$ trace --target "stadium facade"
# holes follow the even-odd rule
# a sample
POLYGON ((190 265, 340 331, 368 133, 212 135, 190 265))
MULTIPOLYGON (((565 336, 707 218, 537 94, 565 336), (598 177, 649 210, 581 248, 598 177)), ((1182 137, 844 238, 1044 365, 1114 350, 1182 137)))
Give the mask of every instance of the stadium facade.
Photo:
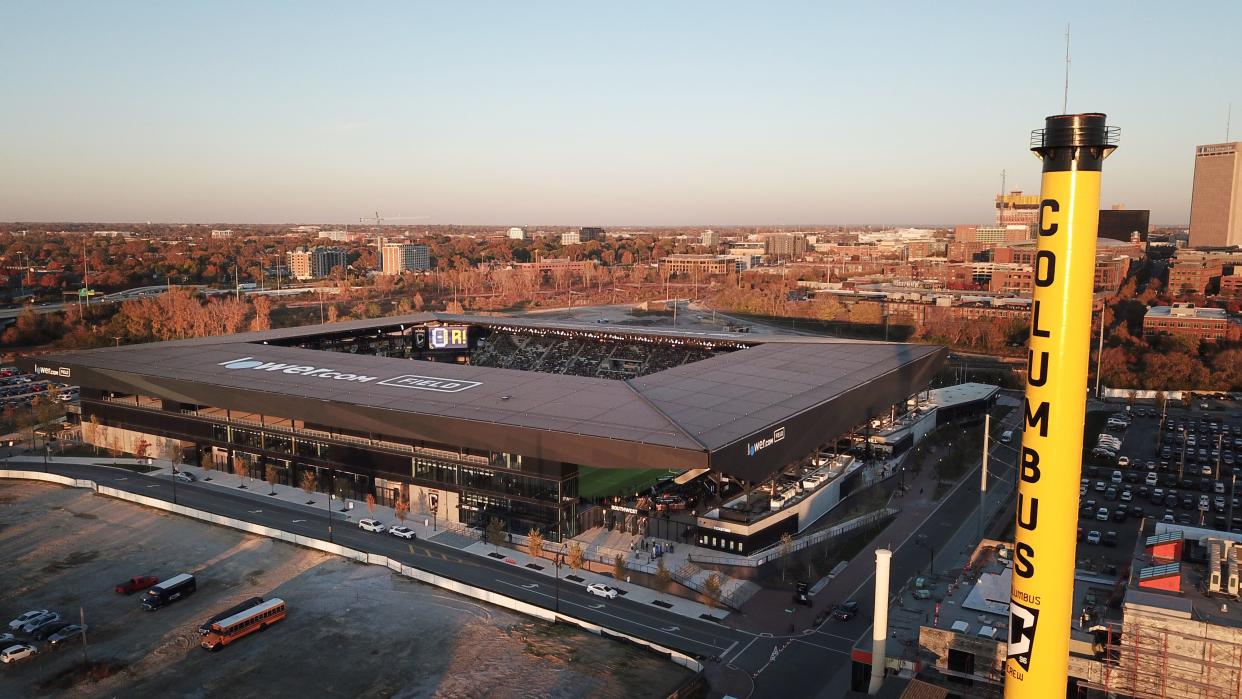
POLYGON ((476 526, 498 516, 519 533, 535 526, 555 541, 580 531, 578 468, 704 470, 712 478, 730 478, 753 488, 896 407, 925 388, 947 356, 942 347, 787 336, 773 337, 511 318, 424 313, 415 315, 49 355, 25 360, 35 371, 80 385, 83 438, 107 449, 216 467, 360 500, 371 494, 385 506, 407 497, 413 510, 476 526))

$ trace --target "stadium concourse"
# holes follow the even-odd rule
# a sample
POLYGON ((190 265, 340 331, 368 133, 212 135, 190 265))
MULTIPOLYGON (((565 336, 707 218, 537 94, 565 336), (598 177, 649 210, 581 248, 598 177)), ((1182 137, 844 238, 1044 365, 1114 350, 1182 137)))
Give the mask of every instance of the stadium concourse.
POLYGON ((635 536, 694 543, 730 555, 747 555, 807 526, 874 474, 867 465, 872 421, 907 412, 946 358, 943 348, 922 345, 629 327, 538 318, 423 314, 48 355, 23 360, 31 371, 80 385, 83 439, 115 452, 187 462, 353 500, 367 499, 480 529, 497 519, 514 536, 537 530, 550 542, 564 541, 597 526, 635 536), (632 507, 616 502, 617 494, 633 498, 632 507))

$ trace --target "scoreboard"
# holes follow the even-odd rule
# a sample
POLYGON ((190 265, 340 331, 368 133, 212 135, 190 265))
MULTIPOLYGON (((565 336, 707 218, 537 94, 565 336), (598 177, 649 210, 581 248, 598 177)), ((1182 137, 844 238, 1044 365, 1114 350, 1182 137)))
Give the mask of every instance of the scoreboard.
POLYGON ((428 327, 428 346, 432 349, 468 349, 468 326, 459 325, 428 327))

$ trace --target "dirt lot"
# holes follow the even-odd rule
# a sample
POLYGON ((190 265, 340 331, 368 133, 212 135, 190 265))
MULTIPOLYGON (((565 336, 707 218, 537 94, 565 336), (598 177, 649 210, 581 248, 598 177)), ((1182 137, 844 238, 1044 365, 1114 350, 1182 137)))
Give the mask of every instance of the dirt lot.
POLYGON ((75 621, 82 606, 89 629, 89 657, 101 679, 83 682, 82 648, 79 642, 0 669, 0 696, 233 696, 567 697, 662 696, 689 676, 688 671, 646 651, 565 627, 550 625, 440 591, 377 568, 67 488, 3 480, 0 493, 0 625, 28 609, 50 608, 75 621), (254 634, 214 654, 199 648, 198 624, 214 613, 254 595, 283 598, 289 604, 289 617, 263 634, 254 634), (138 596, 123 597, 111 589, 128 576, 149 573, 165 578, 192 571, 199 581, 196 594, 153 613, 140 610, 138 596))

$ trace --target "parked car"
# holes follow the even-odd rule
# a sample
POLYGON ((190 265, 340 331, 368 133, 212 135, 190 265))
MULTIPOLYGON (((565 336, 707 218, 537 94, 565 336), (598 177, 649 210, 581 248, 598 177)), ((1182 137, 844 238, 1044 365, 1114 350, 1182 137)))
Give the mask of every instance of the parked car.
POLYGON ((70 623, 61 621, 47 623, 40 627, 30 634, 31 640, 41 642, 48 640, 53 635, 71 625, 70 623))
POLYGON ((851 600, 840 604, 835 607, 832 612, 832 618, 842 621, 848 621, 858 614, 859 606, 858 602, 851 600))
POLYGON ((617 590, 607 585, 600 583, 594 583, 587 586, 586 589, 590 594, 611 599, 616 598, 618 594, 617 590))
POLYGON ((115 586, 115 592, 119 594, 130 595, 153 586, 159 582, 159 578, 155 576, 135 576, 115 586))
POLYGON ((1099 544, 1101 540, 1101 536, 1100 532, 1096 530, 1091 530, 1087 535, 1087 542, 1090 544, 1099 544))
POLYGON ((37 618, 51 613, 48 609, 29 611, 10 621, 8 627, 12 630, 17 630, 29 622, 37 618))
POLYGON ((1102 539, 1103 545, 1110 547, 1116 547, 1118 544, 1118 535, 1116 531, 1109 530, 1105 533, 1102 539))
POLYGON ((404 526, 394 526, 389 529, 390 534, 399 538, 410 539, 417 539, 415 532, 409 528, 404 526))
POLYGON ((19 644, 8 647, 0 653, 0 662, 6 663, 10 663, 22 660, 34 656, 37 652, 33 646, 28 644, 19 644))
POLYGON ((1096 519, 1099 521, 1108 521, 1110 517, 1108 509, 1103 507, 1099 507, 1096 514, 1096 519))
POLYGON ((21 632, 29 634, 45 624, 59 621, 61 617, 57 612, 48 612, 33 619, 20 627, 21 632))
POLYGON ((69 624, 48 637, 47 641, 51 646, 55 647, 64 642, 72 640, 80 636, 86 631, 86 627, 78 624, 69 624))
POLYGON ((191 473, 184 471, 179 471, 174 476, 175 480, 185 483, 192 483, 197 481, 196 477, 191 473))
POLYGON ((359 528, 367 531, 376 532, 381 532, 385 531, 385 526, 377 520, 373 519, 363 519, 359 521, 359 528))

